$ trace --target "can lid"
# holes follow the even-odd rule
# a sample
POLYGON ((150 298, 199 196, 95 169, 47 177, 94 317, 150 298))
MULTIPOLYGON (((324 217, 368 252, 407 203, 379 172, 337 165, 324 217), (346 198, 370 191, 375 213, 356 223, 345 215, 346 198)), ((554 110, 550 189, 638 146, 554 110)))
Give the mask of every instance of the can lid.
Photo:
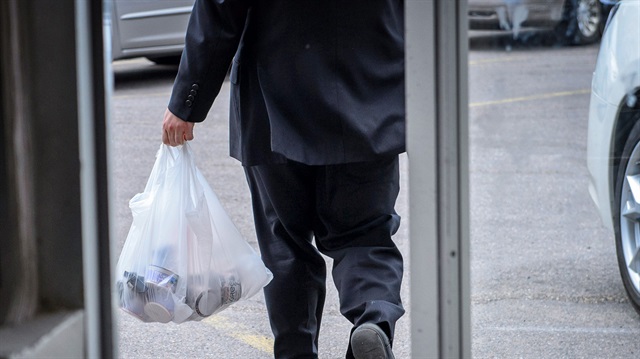
POLYGON ((154 302, 150 302, 145 304, 144 309, 145 314, 151 319, 158 322, 163 323, 167 323, 171 320, 173 316, 169 310, 165 307, 158 303, 154 302))
POLYGON ((201 293, 197 298, 195 304, 195 310, 200 316, 205 317, 212 315, 222 304, 222 300, 220 294, 212 290, 208 290, 201 293))

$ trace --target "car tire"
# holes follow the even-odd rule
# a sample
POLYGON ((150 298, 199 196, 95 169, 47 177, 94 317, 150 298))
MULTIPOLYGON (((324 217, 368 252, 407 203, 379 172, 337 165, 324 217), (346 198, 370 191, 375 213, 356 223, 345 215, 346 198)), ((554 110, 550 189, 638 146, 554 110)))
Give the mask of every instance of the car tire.
POLYGON ((181 55, 175 55, 173 56, 167 56, 151 57, 147 57, 147 59, 159 65, 179 65, 181 59, 181 55))
POLYGON ((621 278, 631 303, 636 311, 640 314, 640 237, 640 200, 640 121, 636 121, 624 147, 616 179, 614 213, 614 224, 617 259, 621 278))
POLYGON ((606 20, 605 13, 600 0, 565 0, 562 20, 557 26, 555 30, 559 42, 566 45, 582 45, 594 43, 598 41, 602 34, 606 20))

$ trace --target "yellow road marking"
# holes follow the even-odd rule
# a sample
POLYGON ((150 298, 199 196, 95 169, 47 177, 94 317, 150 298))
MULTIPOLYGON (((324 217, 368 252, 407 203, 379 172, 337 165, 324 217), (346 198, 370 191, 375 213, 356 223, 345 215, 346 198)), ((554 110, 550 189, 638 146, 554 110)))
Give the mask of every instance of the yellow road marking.
POLYGON ((476 102, 468 104, 470 108, 512 103, 544 99, 577 95, 586 94, 590 93, 590 89, 581 89, 583 90, 557 92, 541 94, 529 96, 510 98, 499 100, 480 102, 476 102))
POLYGON ((224 316, 217 314, 202 321, 212 326, 218 330, 254 348, 266 353, 271 354, 273 351, 273 339, 252 333, 251 330, 237 323, 232 323, 224 316))
MULTIPOLYGON (((468 104, 471 108, 512 103, 552 98, 569 96, 586 94, 590 93, 591 89, 580 89, 582 90, 555 92, 521 97, 509 98, 500 100, 496 100, 480 102, 475 102, 468 104)), ((138 94, 124 95, 114 95, 112 98, 117 100, 122 99, 127 99, 141 97, 169 97, 171 93, 163 93, 138 94)))

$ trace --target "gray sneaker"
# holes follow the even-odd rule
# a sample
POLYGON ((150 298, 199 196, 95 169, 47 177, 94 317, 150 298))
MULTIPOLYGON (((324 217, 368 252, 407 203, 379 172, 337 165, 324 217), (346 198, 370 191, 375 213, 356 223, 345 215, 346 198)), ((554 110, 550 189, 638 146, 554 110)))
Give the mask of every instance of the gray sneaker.
POLYGON ((351 337, 351 345, 353 354, 356 359, 394 359, 389 339, 383 330, 378 325, 370 323, 365 323, 355 329, 351 337))

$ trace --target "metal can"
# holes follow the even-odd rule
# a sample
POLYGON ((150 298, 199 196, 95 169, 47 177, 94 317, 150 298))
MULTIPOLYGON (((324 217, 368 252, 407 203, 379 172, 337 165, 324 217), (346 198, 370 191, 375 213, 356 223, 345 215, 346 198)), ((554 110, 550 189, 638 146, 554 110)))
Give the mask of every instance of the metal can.
POLYGON ((134 290, 139 293, 142 293, 146 291, 146 287, 144 277, 138 275, 136 274, 138 273, 125 271, 124 274, 124 279, 126 279, 126 284, 128 289, 130 290, 134 290))
POLYGON ((147 283, 146 301, 144 305, 144 312, 152 321, 156 321, 162 323, 167 323, 173 319, 174 301, 173 294, 168 288, 150 283, 147 283))
POLYGON ((187 285, 186 303, 196 312, 199 317, 203 318, 212 315, 221 305, 220 279, 217 274, 212 273, 208 275, 196 275, 190 276, 187 285))
POLYGON ((145 298, 145 294, 136 291, 130 288, 122 281, 118 281, 117 286, 119 297, 119 305, 122 310, 127 313, 144 322, 149 321, 144 311, 145 298))
POLYGON ((175 273, 165 268, 154 265, 148 265, 145 273, 146 295, 146 302, 144 306, 144 312, 151 320, 163 323, 167 323, 173 319, 174 302, 173 293, 175 293, 177 287, 179 276, 175 273))
POLYGON ((179 277, 177 274, 165 268, 159 266, 153 265, 148 265, 145 274, 145 282, 169 289, 171 292, 175 293, 179 277))
POLYGON ((230 276, 222 280, 222 286, 221 290, 222 298, 222 305, 228 305, 241 300, 242 290, 240 282, 235 279, 235 276, 230 276))
POLYGON ((221 307, 222 303, 221 298, 220 291, 218 290, 209 289, 200 293, 196 299, 194 309, 199 316, 203 317, 207 317, 213 314, 217 309, 221 307))

